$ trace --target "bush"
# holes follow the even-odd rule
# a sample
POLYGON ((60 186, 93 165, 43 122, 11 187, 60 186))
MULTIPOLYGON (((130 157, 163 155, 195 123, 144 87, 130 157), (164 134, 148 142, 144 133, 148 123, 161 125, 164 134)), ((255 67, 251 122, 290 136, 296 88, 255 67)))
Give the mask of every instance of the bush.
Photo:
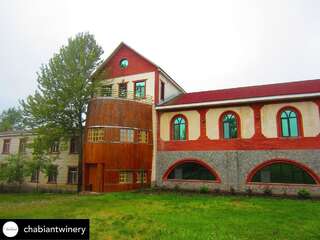
POLYGON ((298 191, 298 197, 302 199, 307 199, 311 198, 311 196, 310 192, 306 189, 302 189, 298 191))
POLYGON ((230 187, 230 193, 233 195, 237 194, 236 193, 235 189, 232 187, 230 187))
POLYGON ((272 195, 272 190, 268 188, 265 188, 263 192, 265 194, 263 195, 270 196, 272 195))
POLYGON ((251 188, 247 188, 245 191, 248 196, 250 196, 254 193, 253 192, 251 188))
POLYGON ((200 189, 200 193, 208 193, 209 192, 209 188, 206 186, 201 186, 200 189))
POLYGON ((178 191, 176 192, 180 191, 180 189, 179 185, 176 184, 174 187, 174 191, 178 191))
POLYGON ((220 188, 216 188, 212 191, 214 191, 214 193, 219 194, 221 192, 220 188))

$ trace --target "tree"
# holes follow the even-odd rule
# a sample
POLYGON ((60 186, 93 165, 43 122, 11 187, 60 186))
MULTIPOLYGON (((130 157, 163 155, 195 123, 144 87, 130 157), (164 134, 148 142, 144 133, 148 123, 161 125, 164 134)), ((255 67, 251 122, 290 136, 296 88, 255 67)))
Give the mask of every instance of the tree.
POLYGON ((24 118, 27 124, 37 132, 40 136, 45 135, 52 139, 66 139, 75 136, 80 136, 79 141, 79 165, 78 169, 79 177, 78 191, 81 191, 82 177, 83 135, 88 103, 94 92, 99 81, 91 81, 90 77, 93 72, 101 62, 102 49, 95 40, 93 35, 86 33, 79 33, 74 37, 69 39, 67 45, 60 48, 59 52, 52 57, 47 65, 42 65, 37 79, 38 84, 38 88, 33 95, 28 97, 25 101, 20 101, 23 108, 24 118))
POLYGON ((19 184, 19 188, 20 188, 25 179, 25 177, 29 176, 26 165, 26 160, 24 155, 18 154, 12 154, 8 156, 7 156, 5 160, 5 165, 1 168, 2 174, 1 178, 8 183, 12 183, 19 184))
POLYGON ((2 112, 0 115, 0 132, 4 131, 15 130, 22 130, 23 128, 23 120, 22 113, 21 109, 13 107, 3 111, 2 112))
MULTIPOLYGON (((28 147, 32 149, 32 158, 31 160, 27 162, 27 168, 29 175, 31 175, 36 171, 41 172, 46 174, 48 168, 56 158, 56 155, 52 156, 48 153, 51 142, 51 136, 47 137, 47 135, 43 135, 39 136, 39 135, 33 139, 32 143, 30 143, 28 147)), ((38 191, 39 175, 40 174, 37 174, 37 180, 36 178, 37 185, 37 189, 38 191)))

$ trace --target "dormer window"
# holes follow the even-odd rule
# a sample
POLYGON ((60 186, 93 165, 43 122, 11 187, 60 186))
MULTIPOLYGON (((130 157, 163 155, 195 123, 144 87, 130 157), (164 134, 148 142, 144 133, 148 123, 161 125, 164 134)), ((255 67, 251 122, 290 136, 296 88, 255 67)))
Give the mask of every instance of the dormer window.
POLYGON ((121 59, 119 64, 121 69, 123 69, 127 68, 129 63, 128 60, 129 59, 124 58, 122 59, 121 59))

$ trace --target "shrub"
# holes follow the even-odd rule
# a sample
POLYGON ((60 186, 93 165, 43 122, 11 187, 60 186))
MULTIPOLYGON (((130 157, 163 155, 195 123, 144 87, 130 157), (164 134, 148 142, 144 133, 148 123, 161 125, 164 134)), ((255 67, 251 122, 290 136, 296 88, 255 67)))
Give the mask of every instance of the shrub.
POLYGON ((251 188, 247 188, 245 191, 247 195, 251 196, 253 193, 252 189, 251 188))
POLYGON ((176 192, 180 191, 180 189, 179 185, 176 184, 174 187, 174 191, 178 191, 176 192))
POLYGON ((306 189, 302 189, 298 191, 298 197, 302 199, 307 199, 311 198, 311 196, 310 192, 306 189))
POLYGON ((271 196, 272 194, 272 190, 269 188, 265 188, 263 192, 265 196, 266 195, 267 196, 271 196))
POLYGON ((219 194, 221 192, 220 188, 216 188, 212 191, 215 191, 213 192, 219 194))
POLYGON ((200 189, 200 193, 208 193, 209 192, 209 188, 206 186, 201 186, 200 189))
POLYGON ((232 187, 230 187, 230 193, 233 195, 237 194, 236 193, 235 189, 232 187))

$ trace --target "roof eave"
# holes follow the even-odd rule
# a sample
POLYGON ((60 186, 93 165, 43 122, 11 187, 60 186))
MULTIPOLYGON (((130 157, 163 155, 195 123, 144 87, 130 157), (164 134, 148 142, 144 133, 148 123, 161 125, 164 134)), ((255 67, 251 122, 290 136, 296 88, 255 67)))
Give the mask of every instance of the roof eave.
POLYGON ((219 106, 237 104, 251 103, 258 102, 265 102, 279 100, 294 99, 309 98, 316 97, 320 97, 320 93, 318 92, 316 93, 309 93, 299 94, 283 95, 273 96, 263 97, 249 98, 237 99, 227 100, 215 101, 196 103, 181 104, 162 106, 158 106, 157 105, 156 110, 161 110, 180 109, 191 108, 196 107, 217 106, 219 106))

